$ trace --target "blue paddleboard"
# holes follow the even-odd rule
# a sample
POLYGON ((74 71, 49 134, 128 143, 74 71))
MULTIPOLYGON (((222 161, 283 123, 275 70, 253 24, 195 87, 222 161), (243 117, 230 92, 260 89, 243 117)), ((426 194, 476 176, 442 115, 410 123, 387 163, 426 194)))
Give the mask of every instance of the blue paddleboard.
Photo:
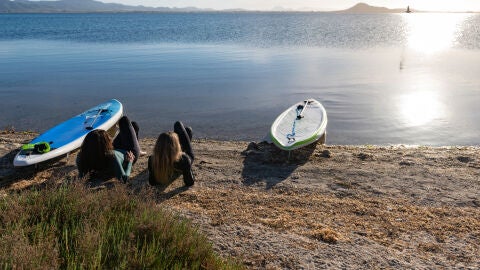
POLYGON ((98 105, 48 130, 34 139, 28 144, 23 146, 21 151, 15 157, 13 162, 14 166, 26 166, 36 164, 68 153, 80 147, 85 137, 91 130, 98 129, 108 130, 117 123, 123 114, 123 105, 118 101, 113 99, 98 105))

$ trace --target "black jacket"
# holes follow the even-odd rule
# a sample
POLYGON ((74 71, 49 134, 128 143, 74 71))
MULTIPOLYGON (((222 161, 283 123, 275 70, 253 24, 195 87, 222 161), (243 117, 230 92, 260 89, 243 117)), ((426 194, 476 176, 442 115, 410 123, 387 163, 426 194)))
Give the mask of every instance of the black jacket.
MULTIPOLYGON (((172 176, 168 180, 168 185, 182 173, 185 186, 193 186, 195 179, 192 170, 192 161, 190 157, 186 153, 182 153, 180 160, 174 163, 174 172, 172 176)), ((156 182, 154 175, 153 168, 153 160, 151 155, 148 160, 149 181, 150 185, 157 186, 167 186, 160 183, 156 182)))

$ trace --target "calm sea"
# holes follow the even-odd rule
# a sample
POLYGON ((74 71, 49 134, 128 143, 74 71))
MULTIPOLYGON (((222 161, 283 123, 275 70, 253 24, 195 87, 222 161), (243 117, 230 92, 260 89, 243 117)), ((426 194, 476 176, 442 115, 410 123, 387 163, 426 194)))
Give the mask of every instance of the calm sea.
POLYGON ((413 14, 349 15, 310 13, 186 13, 175 14, 0 14, 0 128, 13 126, 17 129, 42 131, 88 108, 111 98, 116 98, 124 104, 128 116, 140 123, 142 136, 153 136, 171 128, 174 120, 181 120, 192 126, 196 136, 220 139, 256 140, 265 137, 276 116, 295 102, 311 97, 318 99, 327 109, 329 119, 327 143, 332 144, 374 144, 477 145, 480 141, 480 14, 413 14))

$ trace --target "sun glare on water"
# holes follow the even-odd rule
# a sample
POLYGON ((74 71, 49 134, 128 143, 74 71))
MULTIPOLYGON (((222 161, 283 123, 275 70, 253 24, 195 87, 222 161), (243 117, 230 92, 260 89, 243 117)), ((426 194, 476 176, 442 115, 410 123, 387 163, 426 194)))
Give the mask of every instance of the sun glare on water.
POLYGON ((437 92, 431 91, 425 91, 421 92, 415 92, 404 95, 400 97, 400 102, 399 102, 401 118, 407 126, 413 127, 426 125, 436 119, 443 118, 445 109, 444 111, 443 105, 440 101, 437 92))
POLYGON ((462 22, 466 20, 471 15, 465 14, 428 13, 424 13, 420 14, 405 14, 404 17, 407 23, 408 31, 407 35, 408 41, 408 47, 416 51, 427 54, 431 54, 453 47, 456 41, 457 35, 459 33, 462 22))
MULTIPOLYGON (((437 77, 432 74, 430 69, 423 69, 419 66, 423 65, 421 61, 415 61, 417 70, 408 77, 408 84, 404 93, 398 97, 397 103, 399 107, 399 118, 405 127, 419 127, 426 126, 443 119, 447 118, 447 112, 443 99, 443 85, 441 77, 437 77)), ((407 47, 416 53, 411 54, 410 57, 418 57, 422 58, 425 56, 429 59, 434 59, 434 56, 455 47, 459 35, 461 34, 463 22, 471 16, 470 14, 434 13, 418 13, 414 14, 406 14, 402 15, 406 21, 407 25, 407 47)), ((424 60, 428 62, 433 60, 424 60)))

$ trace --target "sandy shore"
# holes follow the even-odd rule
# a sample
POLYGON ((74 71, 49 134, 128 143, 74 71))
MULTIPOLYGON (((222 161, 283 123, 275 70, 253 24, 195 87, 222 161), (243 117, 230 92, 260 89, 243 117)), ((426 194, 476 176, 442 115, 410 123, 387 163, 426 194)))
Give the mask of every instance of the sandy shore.
MULTIPOLYGON (((296 151, 288 162, 286 153, 266 143, 195 140, 194 145, 197 156, 193 167, 197 182, 191 189, 182 189, 182 180, 178 180, 164 192, 148 186, 146 168, 147 156, 142 156, 135 166, 128 187, 135 191, 146 189, 156 196, 159 204, 187 216, 207 235, 219 253, 238 258, 249 268, 270 269, 282 268, 305 269, 356 269, 389 268, 444 269, 459 268, 480 269, 480 149, 473 147, 449 147, 441 148, 419 147, 333 146, 319 145, 296 151)), ((74 164, 76 153, 33 168, 14 169, 10 162, 21 144, 33 138, 34 134, 6 132, 0 135, 0 191, 6 197, 11 190, 19 190, 56 179, 75 179, 77 172, 74 164)), ((149 138, 140 140, 144 151, 151 151, 156 140, 149 138)))

